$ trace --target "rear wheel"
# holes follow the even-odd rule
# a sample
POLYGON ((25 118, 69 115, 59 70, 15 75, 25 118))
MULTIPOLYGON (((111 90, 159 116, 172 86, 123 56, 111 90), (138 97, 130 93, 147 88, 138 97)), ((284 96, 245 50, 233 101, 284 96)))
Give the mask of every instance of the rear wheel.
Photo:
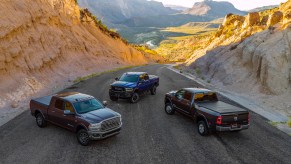
POLYGON ((202 120, 198 122, 198 132, 201 136, 205 136, 208 135, 208 131, 209 133, 208 128, 205 122, 205 121, 202 120))
POLYGON ((88 132, 84 129, 82 129, 78 131, 77 134, 77 139, 80 144, 84 146, 90 145, 89 144, 90 140, 88 132))
POLYGON ((154 85, 151 90, 151 94, 154 95, 156 95, 157 91, 157 86, 154 85))
POLYGON ((42 115, 43 114, 39 113, 36 115, 36 121, 37 125, 41 128, 45 127, 47 125, 46 121, 42 115))
POLYGON ((175 113, 175 109, 173 107, 171 103, 166 103, 165 107, 165 111, 167 114, 172 115, 175 113))
POLYGON ((130 102, 133 103, 135 103, 139 101, 139 95, 136 91, 135 94, 134 92, 131 98, 130 97, 130 102))
POLYGON ((113 101, 118 101, 118 97, 112 96, 110 96, 110 99, 113 101))

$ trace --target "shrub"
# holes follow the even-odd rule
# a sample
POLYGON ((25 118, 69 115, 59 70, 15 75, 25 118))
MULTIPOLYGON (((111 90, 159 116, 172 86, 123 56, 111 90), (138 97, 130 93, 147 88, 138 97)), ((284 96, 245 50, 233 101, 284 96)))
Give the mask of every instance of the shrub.
POLYGON ((201 72, 200 68, 196 68, 195 71, 198 76, 199 74, 200 76, 201 72))
POLYGON ((81 21, 82 19, 85 15, 91 18, 94 22, 96 26, 97 27, 103 32, 109 36, 115 39, 120 39, 126 44, 127 44, 129 43, 125 40, 121 38, 120 34, 115 31, 111 29, 110 31, 104 23, 100 20, 98 20, 96 16, 94 16, 87 8, 85 9, 81 9, 80 11, 81 17, 81 21))

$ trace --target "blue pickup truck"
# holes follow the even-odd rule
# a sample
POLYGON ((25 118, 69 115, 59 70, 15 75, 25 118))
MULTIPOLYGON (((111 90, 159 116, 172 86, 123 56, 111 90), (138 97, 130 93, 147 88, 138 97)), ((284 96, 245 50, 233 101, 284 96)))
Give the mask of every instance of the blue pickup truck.
POLYGON ((120 98, 121 99, 129 99, 131 103, 135 103, 139 101, 140 97, 140 95, 144 93, 149 92, 153 95, 157 94, 156 93, 156 90, 159 85, 159 77, 158 77, 154 75, 148 75, 148 73, 144 72, 128 72, 123 74, 120 78, 116 78, 114 83, 110 85, 109 94, 110 98, 112 101, 116 101, 120 98))

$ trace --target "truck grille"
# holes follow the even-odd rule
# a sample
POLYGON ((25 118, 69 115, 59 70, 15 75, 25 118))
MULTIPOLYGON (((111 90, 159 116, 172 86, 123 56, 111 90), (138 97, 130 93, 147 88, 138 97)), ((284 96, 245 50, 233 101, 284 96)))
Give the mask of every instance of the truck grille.
POLYGON ((113 87, 111 88, 115 91, 121 92, 126 90, 122 87, 113 87))
POLYGON ((121 121, 120 117, 117 117, 103 121, 101 125, 101 129, 102 131, 106 131, 117 128, 121 125, 121 121))

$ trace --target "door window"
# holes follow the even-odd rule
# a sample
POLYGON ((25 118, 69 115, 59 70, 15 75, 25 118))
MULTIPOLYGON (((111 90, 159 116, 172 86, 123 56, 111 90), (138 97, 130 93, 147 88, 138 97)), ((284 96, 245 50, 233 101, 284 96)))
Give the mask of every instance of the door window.
POLYGON ((149 80, 149 78, 148 74, 145 74, 144 76, 144 80, 149 80))
POLYGON ((183 99, 185 92, 185 90, 181 90, 176 93, 176 97, 179 99, 183 99))
POLYGON ((55 102, 55 108, 62 110, 63 110, 63 106, 64 104, 63 100, 57 99, 55 102))
POLYGON ((191 101, 192 97, 192 93, 186 91, 184 95, 184 99, 190 101, 191 101))
POLYGON ((65 110, 70 110, 70 112, 74 113, 74 109, 72 105, 70 104, 72 103, 66 102, 65 103, 65 110))

